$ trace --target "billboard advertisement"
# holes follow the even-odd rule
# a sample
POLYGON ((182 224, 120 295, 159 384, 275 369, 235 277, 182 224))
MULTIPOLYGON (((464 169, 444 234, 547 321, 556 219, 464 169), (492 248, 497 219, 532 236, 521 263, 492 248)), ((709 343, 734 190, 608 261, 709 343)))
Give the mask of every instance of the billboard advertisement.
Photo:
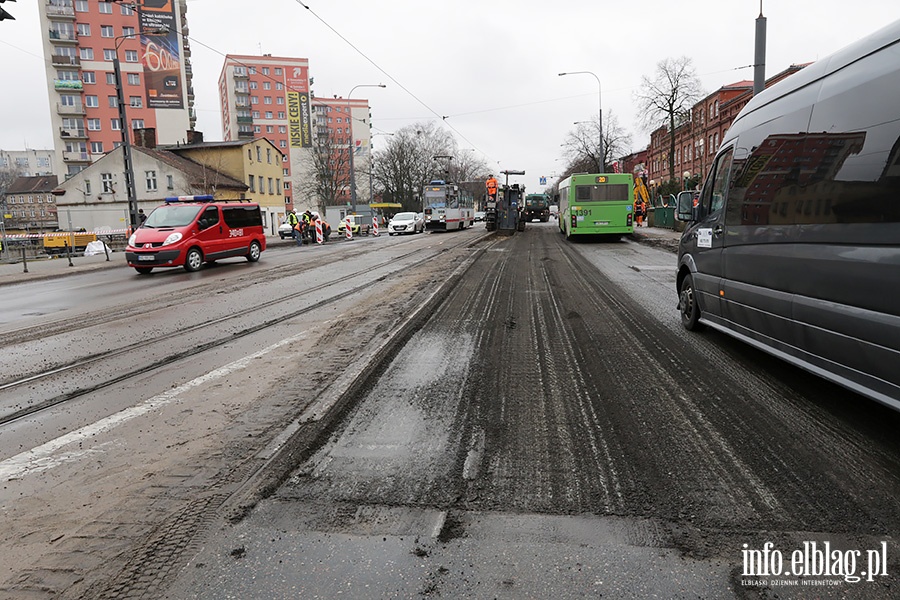
POLYGON ((287 91, 288 114, 290 148, 308 148, 312 146, 312 138, 309 94, 305 92, 287 91))
POLYGON ((147 108, 162 109, 171 108, 180 109, 184 108, 184 94, 181 70, 181 47, 177 29, 177 22, 173 0, 145 0, 139 10, 139 19, 141 50, 141 61, 143 66, 147 108))

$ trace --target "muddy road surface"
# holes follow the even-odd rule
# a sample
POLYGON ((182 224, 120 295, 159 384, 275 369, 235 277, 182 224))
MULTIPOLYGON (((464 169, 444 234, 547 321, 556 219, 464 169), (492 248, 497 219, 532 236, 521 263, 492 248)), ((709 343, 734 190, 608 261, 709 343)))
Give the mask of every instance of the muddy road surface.
POLYGON ((681 329, 675 309, 673 254, 631 242, 567 244, 551 225, 531 225, 523 234, 496 239, 473 257, 458 280, 451 281, 422 325, 359 386, 331 427, 301 451, 283 484, 244 514, 207 531, 200 548, 165 591, 165 597, 556 598, 894 598, 900 588, 897 536, 900 532, 900 443, 897 414, 713 332, 690 334, 681 329))

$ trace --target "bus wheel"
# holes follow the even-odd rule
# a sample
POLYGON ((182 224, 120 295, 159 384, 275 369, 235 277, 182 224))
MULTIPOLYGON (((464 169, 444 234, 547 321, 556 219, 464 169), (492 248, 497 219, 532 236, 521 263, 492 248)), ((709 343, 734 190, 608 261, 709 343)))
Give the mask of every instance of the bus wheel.
POLYGON ((184 269, 189 272, 194 272, 200 269, 202 265, 203 259, 201 251, 197 248, 190 248, 187 253, 184 265, 184 269))
POLYGON ((261 253, 261 249, 260 244, 256 241, 251 242, 248 254, 246 255, 246 259, 250 262, 256 262, 259 260, 261 253))
POLYGON ((150 267, 135 267, 135 269, 139 274, 143 275, 150 274, 154 268, 150 267))
POLYGON ((697 301, 697 297, 693 283, 692 275, 688 274, 682 281, 679 291, 679 302, 678 306, 681 317, 682 325, 688 330, 695 331, 701 329, 702 325, 699 323, 700 315, 700 310, 697 301))

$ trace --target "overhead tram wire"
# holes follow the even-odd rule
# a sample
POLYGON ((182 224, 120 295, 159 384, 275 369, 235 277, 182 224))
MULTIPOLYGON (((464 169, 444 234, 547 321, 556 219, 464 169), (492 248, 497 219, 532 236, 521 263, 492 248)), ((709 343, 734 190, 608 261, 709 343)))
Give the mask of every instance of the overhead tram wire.
POLYGON ((294 1, 306 9, 317 19, 355 51, 401 89, 408 94, 437 118, 469 144, 474 147, 478 146, 447 121, 448 115, 442 115, 436 111, 375 62, 343 35, 339 32, 301 0, 294 1))

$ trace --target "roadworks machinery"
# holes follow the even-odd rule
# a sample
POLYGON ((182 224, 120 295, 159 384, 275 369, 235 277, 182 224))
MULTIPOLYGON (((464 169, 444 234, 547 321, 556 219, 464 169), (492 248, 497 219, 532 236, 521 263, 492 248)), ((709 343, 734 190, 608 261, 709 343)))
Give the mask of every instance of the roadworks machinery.
POLYGON ((506 182, 498 191, 495 201, 488 197, 485 214, 486 230, 499 232, 511 235, 518 231, 525 231, 525 221, 522 217, 521 212, 525 189, 518 184, 508 185, 508 175, 524 175, 525 171, 512 171, 508 170, 500 172, 506 176, 506 182))

